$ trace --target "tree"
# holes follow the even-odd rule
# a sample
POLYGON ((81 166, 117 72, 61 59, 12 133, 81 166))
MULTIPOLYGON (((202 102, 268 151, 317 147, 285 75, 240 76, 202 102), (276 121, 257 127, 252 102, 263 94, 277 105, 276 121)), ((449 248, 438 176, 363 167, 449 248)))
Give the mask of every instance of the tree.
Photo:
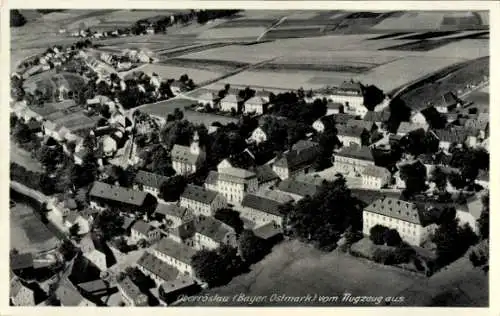
POLYGON ((219 220, 234 228, 236 233, 240 234, 243 230, 244 223, 240 217, 240 213, 232 209, 227 208, 223 208, 217 210, 214 217, 219 220))
POLYGON ((440 166, 437 166, 432 170, 431 175, 431 180, 435 183, 437 188, 441 191, 445 191, 446 189, 447 184, 448 180, 448 176, 440 166))
POLYGON ((77 223, 73 224, 69 229, 69 232, 70 236, 74 236, 72 237, 78 236, 80 229, 80 225, 77 223))
POLYGON ((110 240, 112 237, 120 235, 122 233, 123 217, 118 216, 117 212, 106 209, 97 215, 96 219, 94 221, 93 227, 102 234, 104 240, 110 240))
POLYGON ((141 240, 138 240, 137 244, 139 248, 146 248, 148 246, 148 242, 143 238, 139 239, 141 240))
POLYGON ((411 197, 420 192, 425 191, 427 187, 426 182, 426 168, 421 162, 415 162, 417 163, 408 164, 401 166, 400 171, 401 177, 405 182, 406 186, 404 192, 403 190, 403 195, 407 197, 411 197))
POLYGON ((397 246, 401 244, 402 243, 402 239, 399 233, 396 229, 389 229, 385 231, 383 237, 384 241, 387 246, 397 246))
POLYGON ((175 108, 173 115, 175 119, 176 120, 180 121, 181 120, 184 118, 184 114, 179 108, 175 108))
POLYGON ((259 261, 270 252, 271 246, 265 240, 258 237, 250 230, 244 230, 241 234, 239 238, 239 250, 243 260, 249 264, 255 263, 259 261))
POLYGON ((211 287, 217 286, 225 284, 231 280, 233 276, 240 272, 242 267, 241 260, 237 254, 237 250, 231 247, 223 245, 216 250, 199 250, 192 258, 192 265, 198 278, 207 283, 211 287), (220 272, 224 270, 224 274, 220 272))
POLYGON ((26 20, 24 16, 16 9, 12 10, 11 9, 10 20, 10 26, 13 27, 18 27, 22 26, 26 24, 26 20))
POLYGON ((483 209, 480 216, 478 220, 478 224, 480 235, 482 239, 489 239, 489 227, 490 223, 489 204, 489 193, 485 195, 484 195, 482 199, 483 209))
POLYGON ((377 224, 370 229, 370 238, 374 244, 379 245, 381 245, 385 243, 385 237, 386 233, 389 229, 383 225, 377 224))
POLYGON ((441 224, 435 232, 432 238, 432 242, 436 243, 437 262, 439 266, 444 266, 454 261, 463 255, 469 247, 477 242, 477 237, 467 223, 464 227, 458 225, 458 221, 456 218, 455 220, 441 224))
POLYGON ((187 184, 186 178, 180 175, 175 176, 171 177, 161 184, 160 189, 160 198, 166 201, 177 201, 184 190, 187 184))
POLYGON ((71 241, 70 241, 66 239, 60 244, 59 249, 59 251, 63 257, 65 261, 69 261, 77 254, 77 250, 76 248, 71 241))

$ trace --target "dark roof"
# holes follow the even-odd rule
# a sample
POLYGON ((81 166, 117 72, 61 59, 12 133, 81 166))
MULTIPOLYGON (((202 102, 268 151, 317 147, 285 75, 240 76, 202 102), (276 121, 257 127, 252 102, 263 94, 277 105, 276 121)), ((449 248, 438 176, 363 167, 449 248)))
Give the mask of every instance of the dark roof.
POLYGON ((362 133, 367 130, 365 128, 358 126, 349 126, 339 125, 341 126, 337 126, 337 135, 342 136, 361 137, 362 133))
POLYGON ((147 235, 150 231, 154 230, 155 228, 148 223, 147 223, 142 220, 138 220, 132 227, 131 229, 137 231, 143 235, 147 235))
POLYGON ((455 94, 451 92, 448 92, 444 94, 437 103, 436 106, 443 106, 448 107, 456 105, 460 100, 458 98, 455 94))
POLYGON ((164 281, 174 280, 180 272, 176 268, 168 264, 164 261, 158 258, 152 254, 148 252, 144 252, 144 253, 136 263, 141 266, 145 269, 161 278, 164 281))
POLYGON ((370 148, 366 146, 350 146, 346 147, 343 147, 339 152, 334 155, 336 156, 340 156, 352 158, 362 160, 370 161, 374 161, 374 158, 372 152, 370 148))
POLYGON ((124 218, 123 222, 122 227, 124 230, 128 230, 133 225, 135 221, 135 219, 130 217, 124 217, 124 218))
POLYGON ((334 118, 335 123, 339 124, 340 125, 346 124, 350 119, 355 119, 356 117, 355 115, 344 113, 337 113, 339 114, 334 114, 330 115, 334 118))
POLYGON ((173 292, 192 286, 196 285, 196 283, 194 279, 188 276, 183 275, 179 277, 174 280, 168 281, 162 284, 161 286, 163 290, 163 292, 167 294, 173 292))
POLYGON ((351 119, 350 118, 347 122, 346 126, 349 128, 360 128, 365 129, 369 131, 371 130, 374 124, 374 122, 365 120, 351 119))
POLYGON ((207 237, 208 237, 217 242, 223 242, 225 237, 230 233, 234 233, 234 229, 221 221, 216 219, 212 217, 199 216, 195 222, 195 228, 196 232, 207 237))
POLYGON ((188 185, 184 191, 181 196, 183 198, 192 200, 200 202, 206 204, 211 204, 214 200, 218 194, 216 191, 209 190, 199 186, 192 185, 188 185))
POLYGON ((158 174, 145 171, 141 170, 139 170, 136 175, 135 180, 136 183, 141 184, 145 186, 151 187, 159 189, 163 182, 167 180, 169 178, 168 177, 158 174))
POLYGON ((41 122, 34 120, 30 120, 27 124, 28 129, 32 132, 34 131, 38 131, 42 129, 42 125, 41 122))
POLYGON ((178 260, 182 262, 187 264, 191 264, 191 260, 194 254, 196 254, 196 250, 184 244, 176 242, 168 238, 162 238, 155 247, 156 250, 162 253, 178 260))
POLYGON ((318 191, 320 187, 316 185, 311 183, 300 182, 293 179, 287 179, 285 180, 280 182, 278 186, 279 190, 304 197, 308 195, 311 196, 315 195, 318 191))
POLYGON ((366 211, 375 213, 389 217, 419 225, 426 226, 430 223, 430 217, 426 215, 424 210, 422 206, 418 204, 397 199, 393 198, 383 197, 383 198, 376 200, 364 209, 366 211))
POLYGON ((13 270, 17 270, 21 269, 32 268, 33 266, 33 261, 34 259, 32 253, 21 253, 17 254, 11 254, 10 257, 10 268, 13 270))
POLYGON ((274 223, 271 222, 253 229, 253 233, 258 237, 266 240, 276 236, 280 234, 282 234, 282 230, 274 223))
POLYGON ((106 183, 97 181, 93 185, 89 195, 92 197, 96 197, 124 203, 131 204, 137 206, 142 206, 144 203, 146 198, 149 194, 145 192, 133 190, 125 187, 110 185, 106 183))
POLYGON ((456 128, 452 128, 450 129, 437 129, 433 131, 440 141, 443 141, 453 143, 464 143, 469 135, 468 131, 465 129, 456 128))
POLYGON ((56 295, 63 306, 80 306, 84 305, 89 306, 95 306, 95 304, 91 302, 84 298, 74 285, 65 277, 59 284, 59 286, 56 291, 56 295))
POLYGON ((90 293, 104 291, 108 290, 110 287, 107 281, 101 279, 91 281, 78 284, 78 287, 86 292, 90 293))
POLYGON ((391 175, 391 174, 388 169, 387 169, 383 167, 373 165, 371 166, 367 166, 363 171, 363 175, 369 176, 372 177, 386 177, 391 175))
POLYGON ((279 179, 279 176, 273 171, 271 166, 266 164, 267 165, 258 166, 253 169, 257 176, 258 182, 260 184, 279 179))
POLYGON ((118 283, 118 285, 122 290, 125 294, 133 300, 136 301, 140 300, 147 301, 146 295, 140 291, 139 287, 128 277, 127 277, 122 280, 122 281, 118 283))
POLYGON ((406 134, 415 130, 422 129, 425 127, 420 124, 408 122, 401 122, 397 130, 397 133, 400 134, 406 134))
POLYGON ((176 217, 182 220, 186 220, 191 219, 193 215, 192 211, 188 208, 182 207, 172 204, 159 203, 154 213, 157 214, 170 215, 168 216, 176 217))
POLYGON ((227 167, 229 168, 223 168, 219 169, 218 175, 218 179, 225 181, 235 182, 240 183, 245 183, 249 180, 256 177, 256 174, 253 172, 245 169, 232 167, 227 167))
POLYGON ((193 165, 197 163, 199 157, 200 156, 195 154, 191 153, 190 147, 181 145, 175 144, 171 152, 172 161, 178 161, 183 163, 187 163, 193 165))
POLYGON ((243 199, 241 203, 242 206, 271 214, 273 215, 282 216, 282 215, 279 211, 279 207, 281 203, 271 199, 256 195, 252 194, 246 194, 243 199))
POLYGON ((388 111, 381 111, 377 112, 373 111, 368 111, 364 117, 363 116, 363 120, 373 122, 384 122, 388 121, 390 116, 390 112, 388 111))
POLYGON ((284 153, 278 158, 274 164, 275 166, 287 168, 290 170, 296 170, 313 163, 317 156, 319 151, 319 148, 317 143, 306 141, 301 141, 297 144, 293 146, 291 150, 284 153))
POLYGON ((329 109, 343 109, 344 107, 345 106, 341 103, 335 102, 328 102, 326 106, 329 109))

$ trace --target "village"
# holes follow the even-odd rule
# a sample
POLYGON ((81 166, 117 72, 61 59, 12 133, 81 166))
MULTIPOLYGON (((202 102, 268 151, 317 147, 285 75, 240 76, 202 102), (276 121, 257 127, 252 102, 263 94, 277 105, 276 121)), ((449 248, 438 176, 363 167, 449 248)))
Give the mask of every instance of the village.
MULTIPOLYGON (((11 305, 92 306, 158 306, 183 305, 178 299, 222 287, 249 271, 281 245, 295 240, 325 252, 341 251, 343 255, 429 278, 464 256, 487 274, 489 220, 489 111, 468 96, 489 87, 487 74, 457 90, 441 91, 418 109, 401 106, 402 98, 377 87, 377 83, 349 79, 338 85, 314 89, 306 86, 280 91, 254 86, 225 85, 209 90, 209 83, 193 76, 163 77, 157 73, 146 73, 140 68, 159 62, 151 51, 127 49, 114 53, 101 51, 92 40, 109 35, 81 30, 70 35, 77 38, 72 45, 53 45, 42 53, 26 60, 12 73, 10 117, 11 169, 11 213, 29 203, 39 219, 58 235, 57 241, 41 250, 10 246, 11 305), (168 105, 168 112, 153 106, 168 105)), ((142 23, 140 34, 154 34, 156 25, 142 23)))

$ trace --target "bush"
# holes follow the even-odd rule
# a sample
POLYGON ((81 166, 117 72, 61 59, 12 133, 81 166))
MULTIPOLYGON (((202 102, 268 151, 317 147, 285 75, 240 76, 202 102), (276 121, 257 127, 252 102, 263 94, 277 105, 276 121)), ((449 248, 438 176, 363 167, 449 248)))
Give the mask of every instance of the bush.
POLYGON ((384 240, 385 243, 389 246, 397 246, 401 244, 402 240, 397 230, 395 229, 389 229, 385 231, 383 236, 384 240))
POLYGON ((385 243, 385 239, 384 237, 386 233, 389 229, 387 227, 377 224, 370 229, 370 238, 374 244, 378 245, 382 245, 385 243))
POLYGON ((20 10, 11 10, 10 21, 10 26, 13 27, 18 27, 22 26, 26 24, 26 20, 23 15, 18 11, 20 10))

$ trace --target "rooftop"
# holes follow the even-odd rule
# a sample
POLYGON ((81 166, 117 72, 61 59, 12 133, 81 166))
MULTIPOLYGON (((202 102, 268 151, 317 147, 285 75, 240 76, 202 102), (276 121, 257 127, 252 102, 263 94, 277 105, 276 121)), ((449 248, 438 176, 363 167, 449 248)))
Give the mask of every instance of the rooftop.
POLYGON ((337 126, 337 134, 340 136, 360 137, 366 130, 365 128, 358 126, 351 126, 339 125, 341 126, 337 126))
POLYGON ((454 128, 446 129, 437 129, 433 131, 440 141, 443 141, 453 143, 464 143, 469 135, 469 131, 467 129, 455 127, 454 128))
POLYGON ((109 184, 103 182, 95 181, 90 192, 90 196, 93 197, 101 198, 129 204, 137 206, 141 206, 145 203, 146 198, 149 194, 145 192, 133 190, 128 188, 109 184))
POLYGON ((164 182, 168 179, 168 177, 158 174, 145 171, 141 170, 139 170, 136 175, 135 180, 135 182, 142 185, 159 189, 163 183, 164 182))
POLYGON ((188 208, 182 207, 172 204, 159 203, 155 211, 156 214, 161 214, 170 216, 178 218, 183 221, 192 218, 193 214, 191 210, 188 208))
POLYGON ((191 264, 191 259, 196 252, 196 250, 184 244, 176 242, 168 238, 164 238, 159 241, 155 247, 156 250, 162 253, 178 260, 182 262, 187 264, 191 264))
POLYGON ((196 285, 196 283, 194 279, 188 276, 183 275, 173 280, 165 282, 161 286, 166 294, 177 291, 181 289, 196 285))
POLYGON ((337 156, 348 157, 350 158, 369 161, 374 161, 374 158, 372 152, 370 148, 366 146, 347 146, 349 147, 344 147, 337 153, 333 155, 337 156))
POLYGON ((129 297, 135 301, 142 300, 147 300, 146 295, 140 291, 140 290, 136 284, 128 277, 127 277, 117 284, 125 294, 129 297))
POLYGON ((266 240, 282 233, 281 229, 273 223, 268 223, 266 224, 253 229, 254 234, 258 237, 263 239, 266 240))
POLYGON ((176 268, 168 264, 151 253, 145 251, 144 253, 137 262, 137 264, 150 272, 155 275, 159 277, 164 281, 174 280, 180 272, 176 268))
POLYGON ((155 229, 154 227, 147 223, 142 220, 138 220, 132 227, 131 229, 136 231, 143 235, 147 235, 149 232, 155 229))
POLYGON ((281 203, 275 200, 261 196, 253 194, 246 194, 243 199, 241 203, 242 206, 260 211, 274 215, 282 216, 279 210, 281 203))
POLYGON ((197 163, 198 159, 200 156, 197 154, 193 154, 191 151, 189 146, 186 146, 175 144, 171 152, 172 161, 178 161, 180 162, 189 164, 194 165, 197 163))
POLYGON ((363 172, 363 175, 371 177, 383 178, 384 177, 389 177, 391 174, 387 168, 386 170, 386 168, 373 165, 370 165, 365 168, 363 172))
POLYGON ((317 144, 313 142, 307 141, 299 141, 299 143, 295 144, 290 151, 284 153, 278 158, 274 164, 275 166, 280 167, 287 168, 291 170, 296 170, 313 163, 317 156, 319 148, 317 144))
POLYGON ((426 226, 430 223, 430 218, 424 214, 424 209, 419 205, 415 203, 405 201, 393 198, 383 197, 383 198, 376 200, 364 209, 366 211, 375 213, 407 222, 419 225, 426 226))
POLYGON ((215 191, 209 190, 199 186, 189 184, 186 188, 182 194, 181 193, 181 198, 192 200, 206 204, 208 204, 212 203, 217 196, 219 194, 215 191))
POLYGON ((226 168, 220 168, 218 171, 218 179, 225 181, 246 183, 246 181, 256 177, 255 173, 245 169, 232 167, 228 167, 226 168))
POLYGON ((304 197, 308 195, 310 196, 314 196, 318 191, 319 190, 319 186, 310 183, 300 182, 293 179, 287 179, 285 180, 280 182, 278 186, 279 190, 304 197))
POLYGON ((221 221, 216 219, 212 217, 199 216, 195 222, 195 228, 196 232, 207 237, 208 237, 217 242, 223 242, 226 236, 230 233, 234 233, 234 229, 221 221))

